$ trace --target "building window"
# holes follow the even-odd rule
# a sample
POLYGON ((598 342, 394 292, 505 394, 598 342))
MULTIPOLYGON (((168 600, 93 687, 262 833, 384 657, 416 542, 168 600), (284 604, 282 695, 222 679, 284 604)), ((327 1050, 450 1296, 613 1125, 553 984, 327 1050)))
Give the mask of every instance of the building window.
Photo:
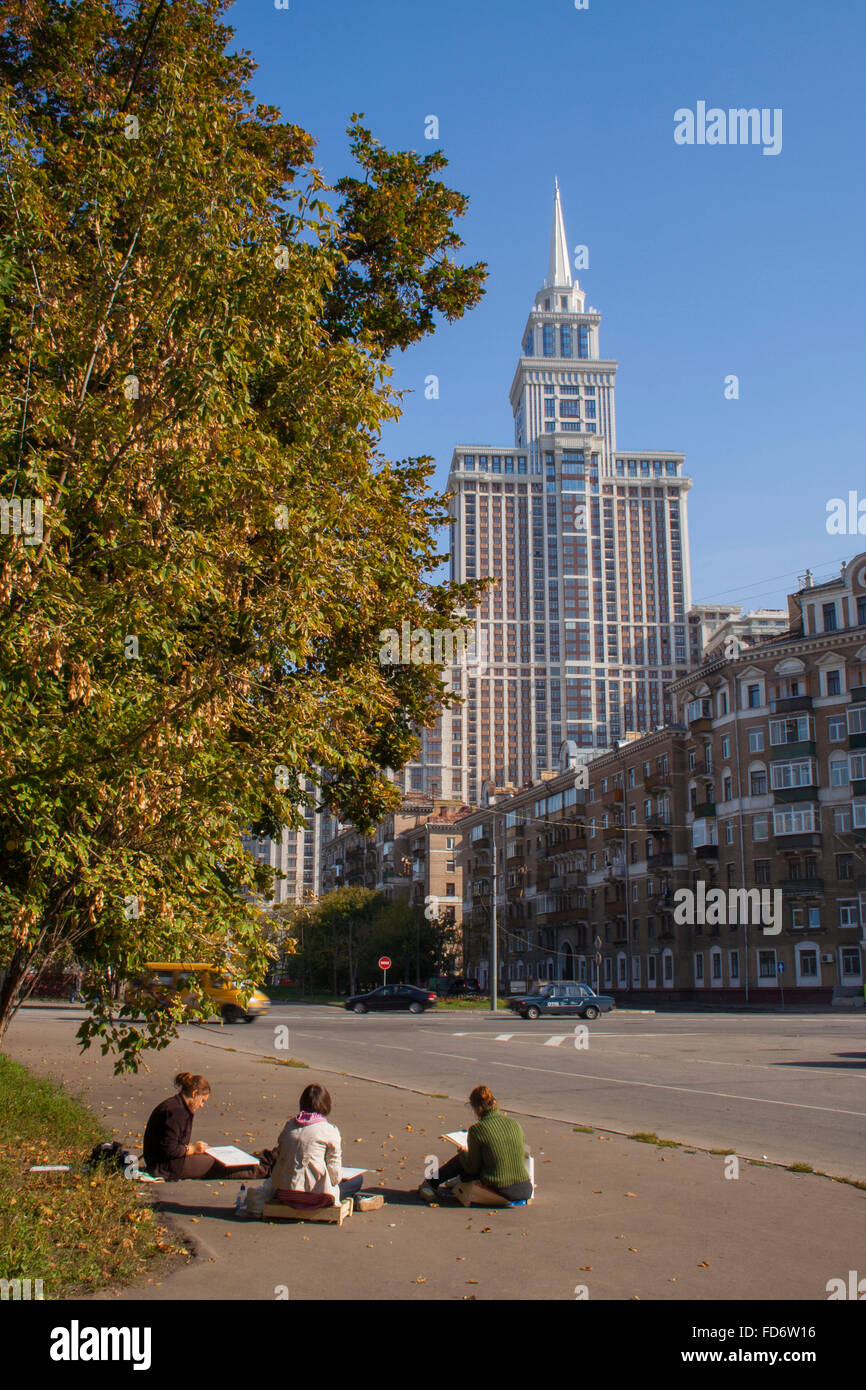
POLYGON ((721 755, 723 760, 729 759, 730 755, 730 737, 726 734, 721 741, 721 755))
POLYGON ((774 832, 777 837, 785 835, 811 833, 818 829, 816 811, 814 807, 810 805, 798 807, 794 806, 774 811, 774 832))
POLYGON ((763 979, 768 979, 775 978, 777 973, 776 968, 776 954, 774 950, 760 950, 758 953, 759 977, 763 979))
POLYGON ((546 357, 551 357, 555 355, 554 333, 554 329, 552 325, 543 325, 543 355, 546 357))
POLYGON ((814 785, 814 768, 811 758, 802 761, 778 762, 771 765, 771 785, 774 790, 794 788, 814 785))
POLYGON ((754 771, 750 773, 750 795, 755 796, 765 795, 767 791, 767 776, 766 771, 754 771))
MULTIPOLYGON (((846 721, 844 717, 834 716, 828 720, 828 738, 830 742, 840 742, 845 740, 846 736, 846 721)), ((853 711, 849 711, 849 720, 852 712, 853 711)))
MULTIPOLYGON (((866 706, 861 705, 850 707, 847 712, 847 733, 851 734, 866 733, 866 706)), ((831 722, 837 722, 842 724, 842 732, 841 737, 845 738, 845 721, 841 720, 831 722)))
POLYGON ((834 603, 831 603, 822 605, 823 623, 824 632, 835 631, 837 627, 836 616, 836 607, 834 603))
POLYGON ((827 672, 827 696, 840 695, 842 688, 841 683, 841 672, 838 670, 827 672))
POLYGON ((747 704, 749 708, 753 708, 760 707, 762 702, 761 695, 761 688, 759 684, 752 684, 747 687, 747 704))
POLYGON ((764 731, 761 729, 750 729, 748 732, 748 748, 750 753, 755 753, 763 751, 764 747, 764 731))
POLYGON ((846 757, 837 757, 830 760, 830 783, 832 787, 842 787, 847 786, 849 782, 848 767, 848 762, 846 757))
POLYGON ((589 333, 587 325, 578 325, 578 358, 589 358, 589 333))

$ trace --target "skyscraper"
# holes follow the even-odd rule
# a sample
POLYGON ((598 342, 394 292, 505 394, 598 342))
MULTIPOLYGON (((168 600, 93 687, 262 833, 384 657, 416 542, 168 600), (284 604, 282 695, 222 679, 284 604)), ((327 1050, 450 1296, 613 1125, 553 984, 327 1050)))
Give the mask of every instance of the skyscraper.
MULTIPOLYGON (((672 717, 664 686, 688 670, 687 612, 691 604, 686 499, 691 482, 683 473, 684 456, 671 450, 617 449, 614 398, 617 361, 599 356, 600 315, 572 275, 559 189, 556 185, 548 276, 529 311, 510 395, 514 424, 514 445, 468 444, 455 448, 448 483, 452 493, 452 577, 458 581, 491 574, 498 582, 475 610, 487 666, 480 674, 456 670, 452 682, 467 701, 440 720, 441 794, 478 803, 483 782, 522 785, 559 766, 563 743, 581 761, 630 733, 652 730, 672 717)), ((427 754, 426 765, 414 783, 420 790, 434 772, 427 754)))

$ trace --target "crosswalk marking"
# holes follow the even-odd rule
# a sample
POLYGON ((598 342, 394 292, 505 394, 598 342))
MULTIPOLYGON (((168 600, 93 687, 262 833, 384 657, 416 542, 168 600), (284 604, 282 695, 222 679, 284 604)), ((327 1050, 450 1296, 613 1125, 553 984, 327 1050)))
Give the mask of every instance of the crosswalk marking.
POLYGON ((551 1046, 560 1046, 568 1035, 566 1034, 560 1034, 547 1038, 544 1045, 551 1046))
POLYGON ((512 1039, 514 1035, 510 1033, 505 1033, 503 1034, 499 1034, 495 1036, 494 1040, 499 1041, 507 1041, 512 1039))

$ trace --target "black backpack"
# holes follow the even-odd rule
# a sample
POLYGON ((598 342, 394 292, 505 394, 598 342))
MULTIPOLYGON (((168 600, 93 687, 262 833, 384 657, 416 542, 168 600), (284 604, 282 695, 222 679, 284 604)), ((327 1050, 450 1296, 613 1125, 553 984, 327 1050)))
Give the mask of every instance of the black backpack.
POLYGON ((119 1172, 125 1175, 138 1169, 140 1162, 138 1155, 125 1148, 119 1143, 115 1141, 111 1142, 106 1141, 95 1146, 90 1155, 85 1166, 86 1170, 102 1169, 112 1172, 119 1172))

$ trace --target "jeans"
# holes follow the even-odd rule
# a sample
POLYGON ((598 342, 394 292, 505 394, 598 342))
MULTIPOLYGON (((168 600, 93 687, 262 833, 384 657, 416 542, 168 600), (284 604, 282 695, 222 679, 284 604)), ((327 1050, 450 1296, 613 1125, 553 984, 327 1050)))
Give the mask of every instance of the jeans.
POLYGON ((437 1189, 439 1184, 447 1181, 455 1177, 464 1177, 470 1181, 479 1181, 505 1199, 509 1201, 519 1201, 528 1200, 532 1194, 532 1184, 528 1179, 522 1182, 502 1187, 494 1185, 478 1175, 469 1176, 464 1173, 460 1155, 456 1155, 440 1167, 438 1178, 428 1180, 433 1188, 437 1189))

